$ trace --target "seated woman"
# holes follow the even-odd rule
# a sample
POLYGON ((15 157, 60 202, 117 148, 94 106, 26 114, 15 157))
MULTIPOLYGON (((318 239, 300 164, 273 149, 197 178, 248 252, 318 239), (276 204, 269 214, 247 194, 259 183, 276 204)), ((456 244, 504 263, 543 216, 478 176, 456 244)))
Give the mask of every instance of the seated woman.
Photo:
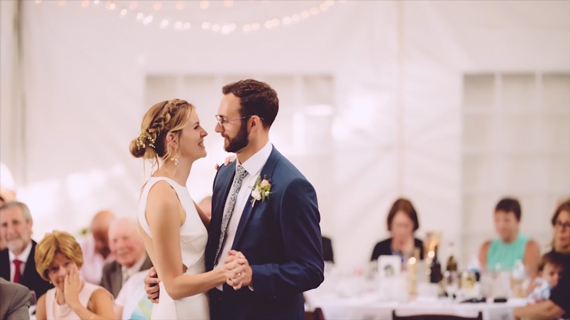
POLYGON ((481 247, 479 255, 479 259, 483 270, 494 271, 500 270, 507 271, 512 270, 517 260, 522 261, 527 271, 533 279, 536 275, 538 264, 540 257, 540 248, 537 242, 528 238, 519 231, 521 216, 521 206, 517 199, 510 198, 504 198, 498 202, 495 208, 494 221, 495 227, 498 237, 493 240, 486 241, 481 247))
POLYGON ((83 256, 80 246, 70 233, 55 231, 45 235, 41 242, 36 245, 35 259, 37 272, 47 281, 51 282, 56 287, 49 290, 38 300, 36 314, 37 320, 52 319, 113 319, 113 296, 103 288, 86 282, 79 277, 79 270, 83 263, 83 256))
POLYGON ((561 318, 566 319, 570 318, 570 224, 570 199, 558 206, 551 221, 554 229, 553 251, 563 255, 563 272, 557 285, 551 291, 548 300, 536 304, 523 307, 514 308, 514 315, 516 318, 537 319, 556 319, 561 318))
POLYGON ((417 214, 411 202, 406 199, 400 198, 394 202, 388 214, 387 221, 387 228, 390 232, 392 237, 377 243, 372 254, 371 261, 376 260, 382 255, 397 255, 401 256, 403 261, 409 257, 413 257, 415 249, 419 249, 419 258, 423 260, 424 256, 423 242, 421 240, 414 238, 414 233, 419 227, 419 223, 417 214))

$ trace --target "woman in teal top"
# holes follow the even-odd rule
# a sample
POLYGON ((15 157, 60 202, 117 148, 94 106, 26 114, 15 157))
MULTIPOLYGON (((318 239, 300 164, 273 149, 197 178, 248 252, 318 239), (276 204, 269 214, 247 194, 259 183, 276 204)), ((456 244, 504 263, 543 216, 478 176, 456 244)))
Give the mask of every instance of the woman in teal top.
POLYGON ((495 228, 498 235, 497 239, 486 241, 482 246, 479 255, 481 266, 488 271, 503 270, 509 271, 513 269, 517 260, 521 260, 530 276, 534 278, 536 274, 538 262, 540 257, 540 248, 537 242, 524 235, 519 231, 521 215, 521 210, 519 202, 515 199, 509 198, 504 198, 496 205, 494 219, 495 228))

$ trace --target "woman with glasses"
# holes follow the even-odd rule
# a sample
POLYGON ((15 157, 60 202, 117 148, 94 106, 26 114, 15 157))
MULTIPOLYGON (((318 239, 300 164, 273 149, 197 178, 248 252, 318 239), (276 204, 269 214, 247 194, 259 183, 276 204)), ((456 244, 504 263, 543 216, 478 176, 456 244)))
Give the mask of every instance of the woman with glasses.
POLYGON ((554 228, 553 251, 563 254, 563 273, 557 286, 552 289, 549 299, 540 303, 524 307, 514 308, 514 314, 515 318, 539 319, 556 319, 561 318, 566 319, 570 319, 570 198, 568 200, 559 205, 554 214, 551 221, 554 228))

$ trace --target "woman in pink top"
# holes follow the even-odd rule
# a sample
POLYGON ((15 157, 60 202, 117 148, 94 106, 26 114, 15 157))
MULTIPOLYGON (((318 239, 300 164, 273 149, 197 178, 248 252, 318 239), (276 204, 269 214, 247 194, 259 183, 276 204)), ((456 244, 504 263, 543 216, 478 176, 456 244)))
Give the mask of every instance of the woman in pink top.
POLYGON ((55 288, 48 290, 38 301, 36 315, 37 320, 54 319, 82 319, 86 320, 97 319, 114 319, 113 306, 113 296, 103 288, 86 282, 79 277, 79 270, 83 263, 83 256, 80 246, 72 235, 65 232, 55 231, 46 235, 36 247, 35 258, 37 272, 46 280, 53 284, 55 288))

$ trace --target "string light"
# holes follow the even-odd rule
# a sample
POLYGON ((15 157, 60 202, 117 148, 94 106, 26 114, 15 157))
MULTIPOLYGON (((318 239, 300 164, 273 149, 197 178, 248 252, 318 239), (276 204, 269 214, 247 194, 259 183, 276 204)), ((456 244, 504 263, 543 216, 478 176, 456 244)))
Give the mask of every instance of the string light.
POLYGON ((150 24, 152 22, 153 18, 153 16, 151 15, 148 16, 143 19, 143 24, 146 25, 150 24))
MULTIPOLYGON (((318 15, 327 11, 338 2, 346 4, 347 0, 323 0, 317 5, 307 9, 277 18, 269 19, 264 22, 252 22, 236 24, 232 22, 226 23, 211 23, 205 21, 198 25, 204 30, 208 30, 226 35, 235 31, 239 28, 245 33, 257 31, 264 27, 267 29, 272 29, 281 26, 287 26, 318 15)), ((170 17, 158 18, 159 24, 156 25, 161 29, 187 30, 191 28, 191 21, 178 21, 170 23, 170 17)), ((138 1, 132 0, 130 1, 124 1, 125 4, 123 8, 119 7, 121 18, 127 15, 129 11, 135 11, 138 7, 138 1)), ((145 25, 152 23, 154 19, 152 15, 147 15, 142 12, 138 12, 134 17, 145 25)), ((152 2, 154 11, 160 11, 163 7, 163 0, 157 0, 152 2)), ((114 10, 118 5, 113 0, 107 0, 104 7, 110 10, 114 10)), ((210 0, 202 0, 198 3, 201 9, 208 9, 210 5, 210 0)), ((176 1, 175 6, 177 10, 183 10, 186 6, 186 1, 176 1)), ((233 7, 235 0, 224 0, 224 7, 233 7)), ((91 0, 81 0, 81 5, 84 9, 90 6, 91 0)), ((58 0, 58 6, 65 6, 66 0, 58 0)), ((101 0, 92 0, 93 6, 97 6, 101 0)), ((34 0, 35 4, 40 4, 44 0, 34 0)), ((250 0, 251 3, 256 0, 250 0)))

